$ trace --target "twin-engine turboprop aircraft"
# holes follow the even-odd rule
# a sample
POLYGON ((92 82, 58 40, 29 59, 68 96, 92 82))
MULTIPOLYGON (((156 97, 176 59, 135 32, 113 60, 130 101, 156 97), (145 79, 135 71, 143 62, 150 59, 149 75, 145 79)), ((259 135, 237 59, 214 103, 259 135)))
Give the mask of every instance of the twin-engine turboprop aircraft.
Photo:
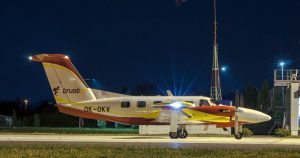
POLYGON ((174 138, 186 138, 188 134, 185 127, 192 124, 197 125, 205 125, 214 124, 217 128, 235 127, 235 135, 236 139, 241 139, 243 135, 241 131, 243 124, 250 124, 268 121, 271 117, 261 112, 245 108, 220 105, 214 102, 211 98, 200 96, 173 96, 169 90, 167 96, 131 96, 99 90, 89 88, 87 84, 71 62, 68 56, 61 54, 38 54, 28 58, 33 61, 42 62, 44 68, 50 84, 58 108, 60 112, 74 116, 92 119, 110 121, 133 125, 170 125, 169 137, 174 138))

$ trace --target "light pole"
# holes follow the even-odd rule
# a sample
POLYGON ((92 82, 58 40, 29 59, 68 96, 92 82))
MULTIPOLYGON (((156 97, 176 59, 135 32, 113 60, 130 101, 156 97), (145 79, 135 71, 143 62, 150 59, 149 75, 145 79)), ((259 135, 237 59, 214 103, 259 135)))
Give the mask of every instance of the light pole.
MULTIPOLYGON (((284 75, 283 68, 285 64, 285 62, 281 61, 279 64, 281 68, 281 73, 282 77, 281 75, 282 84, 281 89, 282 87, 282 106, 285 107, 285 103, 284 90, 284 83, 283 85, 284 75)), ((283 127, 284 128, 286 120, 286 112, 284 109, 283 127)))
POLYGON ((259 89, 255 86, 255 88, 258 94, 258 101, 260 105, 260 111, 262 111, 262 103, 261 99, 262 101, 259 89))
POLYGON ((27 106, 29 101, 27 100, 29 99, 24 99, 25 109, 26 110, 27 110, 27 106))

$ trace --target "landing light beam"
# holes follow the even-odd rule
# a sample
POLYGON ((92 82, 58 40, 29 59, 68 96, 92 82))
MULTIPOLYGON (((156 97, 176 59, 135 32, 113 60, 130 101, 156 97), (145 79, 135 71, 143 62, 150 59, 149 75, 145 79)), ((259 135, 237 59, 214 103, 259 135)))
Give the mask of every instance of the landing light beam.
POLYGON ((179 102, 175 102, 171 104, 170 104, 173 108, 178 109, 182 107, 182 104, 179 102))

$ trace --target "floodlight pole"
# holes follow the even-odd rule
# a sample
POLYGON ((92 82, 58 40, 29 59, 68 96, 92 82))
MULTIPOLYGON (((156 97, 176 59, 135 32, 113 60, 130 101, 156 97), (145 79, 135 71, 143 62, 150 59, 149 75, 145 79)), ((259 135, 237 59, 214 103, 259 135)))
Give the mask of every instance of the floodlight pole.
MULTIPOLYGON (((282 77, 281 75, 282 84, 281 89, 282 87, 282 105, 285 109, 285 101, 284 90, 284 86, 283 82, 284 78, 284 70, 283 72, 284 63, 282 62, 280 63, 281 69, 281 73, 282 77)), ((286 110, 284 111, 283 122, 282 127, 285 128, 286 120, 286 110)))

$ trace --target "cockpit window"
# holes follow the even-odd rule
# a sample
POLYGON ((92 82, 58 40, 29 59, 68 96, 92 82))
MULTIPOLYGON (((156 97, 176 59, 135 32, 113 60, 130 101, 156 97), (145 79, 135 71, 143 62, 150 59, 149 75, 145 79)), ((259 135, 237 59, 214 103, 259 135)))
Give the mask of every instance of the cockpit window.
POLYGON ((217 100, 213 99, 210 100, 213 104, 218 105, 220 104, 217 100))
POLYGON ((210 106, 209 102, 207 101, 209 100, 200 100, 199 102, 199 106, 210 106))

